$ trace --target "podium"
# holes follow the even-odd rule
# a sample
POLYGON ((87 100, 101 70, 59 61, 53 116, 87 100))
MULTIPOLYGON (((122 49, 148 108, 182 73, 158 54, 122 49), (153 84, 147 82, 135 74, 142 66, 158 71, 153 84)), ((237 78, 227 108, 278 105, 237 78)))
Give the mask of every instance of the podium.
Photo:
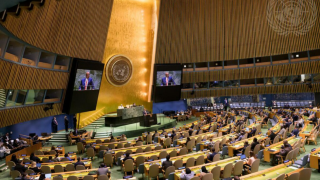
POLYGON ((157 123, 157 114, 152 114, 152 116, 148 115, 147 116, 143 116, 143 118, 141 118, 140 125, 141 126, 146 127, 150 127, 152 125, 156 125, 157 123))

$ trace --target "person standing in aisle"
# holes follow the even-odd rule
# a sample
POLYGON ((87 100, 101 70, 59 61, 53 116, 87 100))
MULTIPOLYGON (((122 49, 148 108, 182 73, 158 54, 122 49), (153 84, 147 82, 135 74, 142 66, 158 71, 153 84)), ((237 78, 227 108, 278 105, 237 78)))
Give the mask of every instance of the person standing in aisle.
POLYGON ((74 128, 73 127, 74 130, 77 129, 77 120, 76 115, 74 115, 73 120, 73 126, 74 128))
POLYGON ((65 131, 68 132, 68 128, 69 122, 67 116, 64 117, 65 131))
POLYGON ((58 123, 56 119, 56 117, 54 117, 52 121, 52 131, 53 133, 57 133, 58 127, 58 123))

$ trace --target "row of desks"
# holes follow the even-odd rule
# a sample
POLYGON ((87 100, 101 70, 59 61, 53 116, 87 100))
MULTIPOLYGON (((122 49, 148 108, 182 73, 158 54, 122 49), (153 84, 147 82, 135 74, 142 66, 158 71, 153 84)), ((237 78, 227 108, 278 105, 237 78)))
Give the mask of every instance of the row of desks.
MULTIPOLYGON (((40 160, 41 162, 43 158, 50 158, 48 157, 52 156, 52 158, 55 158, 55 156, 51 155, 37 155, 36 158, 37 156, 40 160)), ((28 155, 26 156, 21 156, 17 157, 19 160, 28 159, 30 160, 30 156, 28 155)), ((75 160, 77 159, 77 155, 75 153, 73 154, 69 154, 70 159, 75 160)), ((60 159, 64 158, 65 156, 62 154, 58 156, 60 159)))
MULTIPOLYGON (((41 166, 37 168, 41 168, 43 166, 49 166, 51 170, 54 170, 54 166, 59 165, 60 165, 64 168, 69 164, 73 164, 77 162, 78 161, 64 161, 60 162, 55 162, 45 163, 41 163, 41 166)), ((90 160, 82 160, 82 163, 83 161, 85 167, 89 169, 93 168, 92 167, 92 161, 90 160)), ((32 165, 30 164, 26 165, 29 167, 32 165)))
MULTIPOLYGON (((53 173, 51 175, 51 179, 52 179, 57 176, 61 175, 64 180, 66 180, 71 176, 75 176, 79 178, 77 179, 82 179, 86 176, 90 174, 88 173, 93 173, 93 178, 97 178, 98 177, 97 172, 98 169, 85 169, 87 170, 71 171, 67 172, 53 173)), ((35 176, 31 176, 36 179, 37 178, 41 175, 33 175, 35 176)))
MULTIPOLYGON (((207 158, 207 154, 208 156, 209 151, 204 151, 206 152, 200 151, 202 152, 198 152, 185 155, 181 156, 171 157, 170 160, 173 163, 178 160, 182 160, 182 163, 185 164, 189 158, 194 158, 196 160, 198 157, 203 156, 204 156, 205 161, 207 158)), ((147 177, 149 170, 149 169, 151 165, 155 164, 159 165, 159 168, 163 167, 162 166, 161 160, 155 160, 157 161, 146 162, 143 164, 144 168, 144 172, 147 177)))
MULTIPOLYGON (((281 141, 277 143, 265 148, 263 152, 264 154, 264 161, 269 162, 271 162, 271 155, 274 155, 279 153, 281 149, 281 146, 283 146, 283 141, 281 141)), ((298 141, 302 139, 298 137, 299 138, 293 137, 291 137, 286 139, 291 146, 292 146, 298 141)))

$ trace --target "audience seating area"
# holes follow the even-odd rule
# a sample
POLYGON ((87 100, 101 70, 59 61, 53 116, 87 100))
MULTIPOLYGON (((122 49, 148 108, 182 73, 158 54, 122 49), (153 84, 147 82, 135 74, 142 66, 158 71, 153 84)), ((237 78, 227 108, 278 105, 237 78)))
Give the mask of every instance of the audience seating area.
MULTIPOLYGON (((224 179, 228 178, 239 179, 279 179, 294 178, 306 180, 310 179, 313 169, 319 169, 318 163, 320 148, 316 147, 319 128, 318 123, 313 124, 307 117, 303 117, 303 125, 298 130, 298 136, 294 135, 296 127, 292 124, 286 128, 284 126, 287 120, 283 117, 275 113, 272 118, 268 119, 268 127, 263 129, 260 115, 265 114, 270 118, 273 112, 266 110, 254 110, 256 113, 243 110, 239 112, 239 117, 232 113, 221 112, 221 115, 210 111, 200 116, 200 120, 194 120, 178 127, 143 133, 137 138, 128 140, 125 135, 100 139, 94 139, 86 137, 78 139, 75 145, 69 147, 76 147, 77 152, 67 152, 65 147, 41 147, 33 151, 32 155, 17 154, 17 161, 13 158, 8 161, 10 176, 14 179, 24 174, 33 177, 40 177, 41 173, 50 174, 53 179, 65 179, 69 180, 80 179, 113 179, 113 173, 121 174, 130 178, 163 178, 171 180, 182 180, 189 176, 195 176, 191 179, 224 179), (299 154, 307 153, 305 146, 314 146, 309 158, 308 154, 304 155, 299 159, 299 154), (107 173, 99 176, 100 169, 105 169, 107 173), (98 163, 104 163, 105 167, 93 167, 98 163), (19 164, 19 159, 25 168, 22 172, 19 164), (270 167, 259 171, 261 165, 270 167)), ((296 113, 310 112, 310 115, 315 115, 317 111, 309 109, 302 111, 297 108, 296 113)), ((286 110, 282 111, 291 116, 292 110, 286 110)))

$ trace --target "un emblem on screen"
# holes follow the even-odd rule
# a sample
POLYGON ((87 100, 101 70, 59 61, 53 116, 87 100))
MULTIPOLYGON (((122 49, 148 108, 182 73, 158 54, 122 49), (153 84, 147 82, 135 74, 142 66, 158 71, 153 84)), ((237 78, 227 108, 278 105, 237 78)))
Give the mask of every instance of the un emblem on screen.
POLYGON ((271 28, 276 32, 281 35, 288 35, 292 34, 297 35, 303 35, 310 31, 315 24, 317 17, 317 8, 315 2, 312 0, 269 0, 268 3, 267 10, 266 14, 268 22, 271 28))
POLYGON ((106 68, 106 73, 105 73, 108 80, 112 85, 116 86, 120 86, 124 85, 128 82, 129 82, 132 76, 133 67, 131 62, 127 57, 120 55, 115 55, 117 56, 113 56, 108 62, 106 68))

